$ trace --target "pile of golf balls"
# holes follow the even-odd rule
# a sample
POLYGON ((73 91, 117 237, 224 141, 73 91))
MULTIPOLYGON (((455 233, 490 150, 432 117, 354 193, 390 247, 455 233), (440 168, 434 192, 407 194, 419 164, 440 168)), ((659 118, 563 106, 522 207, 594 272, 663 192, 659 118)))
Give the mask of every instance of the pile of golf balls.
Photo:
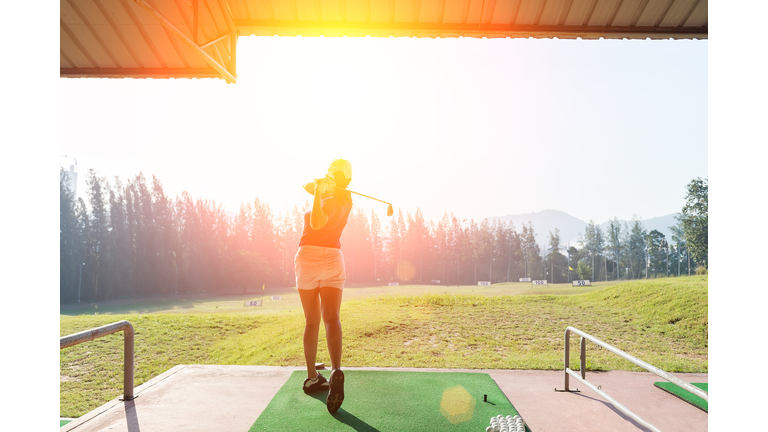
POLYGON ((512 415, 503 416, 499 415, 490 419, 490 426, 486 428, 486 432, 525 432, 525 423, 520 415, 510 416, 512 415))

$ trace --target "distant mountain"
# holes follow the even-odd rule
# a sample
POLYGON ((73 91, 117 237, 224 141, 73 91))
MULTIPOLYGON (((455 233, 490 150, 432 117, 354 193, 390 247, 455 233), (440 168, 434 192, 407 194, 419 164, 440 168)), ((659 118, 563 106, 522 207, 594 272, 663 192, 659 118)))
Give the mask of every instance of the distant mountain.
MULTIPOLYGON (((513 222, 516 231, 520 232, 523 224, 532 223, 536 236, 536 240, 544 254, 547 250, 549 231, 554 232, 555 228, 560 230, 561 243, 566 247, 570 241, 571 246, 579 247, 578 240, 585 230, 588 223, 561 211, 548 209, 539 212, 488 218, 490 220, 498 220, 502 222, 513 222)), ((657 230, 671 240, 671 233, 668 227, 675 225, 674 214, 670 214, 641 221, 647 232, 657 230)), ((605 234, 610 221, 606 221, 598 224, 605 234)), ((628 220, 619 220, 620 223, 630 225, 628 220)))

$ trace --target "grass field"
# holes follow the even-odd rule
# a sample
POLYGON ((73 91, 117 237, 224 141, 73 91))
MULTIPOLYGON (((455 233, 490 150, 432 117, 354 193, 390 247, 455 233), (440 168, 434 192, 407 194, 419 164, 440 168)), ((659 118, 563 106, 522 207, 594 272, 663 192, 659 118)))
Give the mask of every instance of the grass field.
MULTIPOLYGON (((152 298, 130 299, 104 302, 96 304, 71 305, 61 306, 60 317, 68 316, 101 314, 198 313, 218 313, 227 312, 247 314, 269 314, 286 311, 302 310, 298 294, 295 288, 268 288, 263 291, 224 296, 213 296, 202 294, 180 294, 152 298), (263 307, 244 308, 242 303, 247 300, 263 300, 263 307), (281 296, 282 300, 271 300, 271 296, 281 296)), ((388 295, 457 294, 492 296, 531 294, 571 295, 589 292, 618 283, 614 281, 596 283, 592 286, 574 287, 569 284, 551 284, 546 287, 534 287, 529 283, 519 283, 515 282, 495 284, 489 287, 469 286, 415 285, 385 286, 366 284, 346 284, 344 292, 344 301, 388 295)))
MULTIPOLYGON (((501 284, 485 287, 402 286, 398 287, 350 287, 345 290, 342 312, 345 366, 525 369, 562 369, 563 334, 567 325, 574 326, 669 372, 708 372, 708 280, 706 276, 640 281, 575 288, 565 285, 533 290, 530 284, 501 284)), ((155 299, 139 302, 123 301, 61 310, 60 335, 65 335, 123 319, 131 320, 136 332, 135 382, 137 386, 178 364, 303 365, 301 340, 303 317, 297 294, 293 290, 266 291, 263 308, 243 306, 243 300, 260 299, 259 295, 220 297, 194 297, 155 299), (281 295, 283 300, 268 300, 271 295, 281 295)), ((116 334, 60 351, 60 416, 78 417, 122 393, 122 335, 116 334)), ((630 363, 588 344, 588 370, 641 370, 630 363)), ((578 365, 578 338, 572 338, 572 365, 578 365)), ((318 361, 329 362, 326 351, 320 348, 318 361)), ((321 348, 326 345, 321 331, 321 348)))

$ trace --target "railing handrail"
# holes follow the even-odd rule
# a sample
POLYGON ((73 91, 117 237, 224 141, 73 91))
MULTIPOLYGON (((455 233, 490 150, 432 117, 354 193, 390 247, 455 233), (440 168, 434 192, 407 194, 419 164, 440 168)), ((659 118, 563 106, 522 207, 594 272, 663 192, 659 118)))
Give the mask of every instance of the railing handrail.
POLYGON ((668 381, 673 383, 698 396, 708 402, 708 393, 699 388, 692 385, 661 369, 639 359, 627 353, 576 328, 569 326, 568 329, 590 341, 597 344, 627 360, 661 377, 668 381))
POLYGON ((647 370, 685 389, 707 401, 708 401, 708 393, 678 378, 673 375, 635 357, 607 343, 572 326, 567 326, 565 333, 564 381, 564 391, 571 391, 569 388, 569 377, 572 376, 599 394, 621 411, 651 430, 660 432, 659 429, 648 423, 601 390, 586 380, 586 359, 585 340, 589 340, 594 343, 647 370), (580 376, 569 368, 570 364, 570 345, 569 341, 571 331, 581 336, 580 345, 580 376))
POLYGON ((66 336, 60 338, 60 350, 69 347, 85 342, 109 335, 120 331, 124 331, 124 396, 122 400, 131 400, 135 398, 133 394, 134 386, 134 330, 132 324, 128 321, 124 320, 66 336))

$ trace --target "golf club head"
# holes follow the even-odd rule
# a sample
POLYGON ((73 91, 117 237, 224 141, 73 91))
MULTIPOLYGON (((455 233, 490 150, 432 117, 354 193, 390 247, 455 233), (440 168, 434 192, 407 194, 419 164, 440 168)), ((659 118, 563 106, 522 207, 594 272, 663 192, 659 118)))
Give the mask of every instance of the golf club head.
POLYGON ((391 204, 389 204, 388 207, 387 212, 387 216, 393 216, 393 208, 391 204))

